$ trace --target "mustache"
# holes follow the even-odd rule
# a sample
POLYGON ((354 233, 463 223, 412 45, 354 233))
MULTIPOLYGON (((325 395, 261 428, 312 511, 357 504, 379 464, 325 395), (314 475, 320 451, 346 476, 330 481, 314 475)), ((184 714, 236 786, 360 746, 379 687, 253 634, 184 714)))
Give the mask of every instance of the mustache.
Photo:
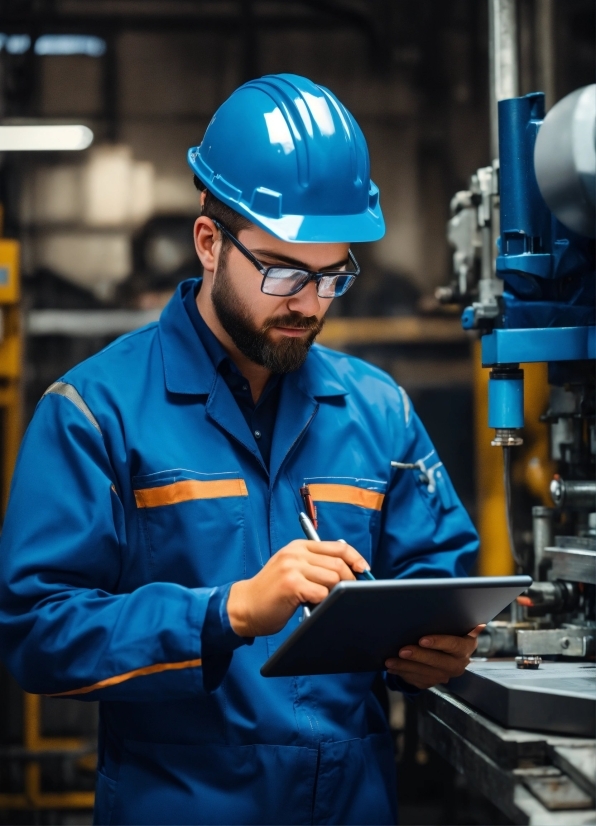
POLYGON ((324 319, 319 319, 315 316, 307 317, 297 313, 287 313, 287 314, 271 317, 265 321, 261 328, 261 332, 263 333, 274 327, 290 327, 308 330, 318 333, 322 328, 324 323, 324 319))

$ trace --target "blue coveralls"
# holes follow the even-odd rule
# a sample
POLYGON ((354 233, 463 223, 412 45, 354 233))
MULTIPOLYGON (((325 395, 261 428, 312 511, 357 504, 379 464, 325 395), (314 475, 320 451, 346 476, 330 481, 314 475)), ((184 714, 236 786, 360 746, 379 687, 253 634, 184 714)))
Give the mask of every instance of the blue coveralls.
POLYGON ((41 400, 25 436, 16 469, 0 549, 0 655, 26 691, 101 702, 95 820, 99 823, 140 824, 390 823, 395 821, 394 761, 387 724, 371 689, 374 673, 265 679, 258 670, 299 622, 299 611, 279 634, 238 645, 224 609, 217 618, 223 650, 203 653, 202 634, 211 598, 233 581, 254 576, 274 552, 299 536, 300 486, 309 482, 317 505, 322 539, 345 538, 369 560, 376 578, 466 575, 477 549, 477 535, 405 393, 383 372, 355 358, 314 345, 301 369, 283 378, 268 473, 253 436, 230 391, 208 357, 183 306, 183 297, 197 282, 183 282, 158 322, 125 336, 69 372, 41 400), (417 472, 392 469, 391 460, 425 462, 429 484, 417 472))

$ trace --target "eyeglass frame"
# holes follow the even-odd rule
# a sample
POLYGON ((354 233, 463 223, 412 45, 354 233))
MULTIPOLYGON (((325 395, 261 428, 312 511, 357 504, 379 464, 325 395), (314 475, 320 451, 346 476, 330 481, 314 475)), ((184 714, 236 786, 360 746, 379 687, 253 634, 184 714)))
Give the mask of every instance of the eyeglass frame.
MULTIPOLYGON (((319 272, 311 271, 304 267, 276 265, 266 266, 261 263, 249 249, 245 247, 231 231, 217 219, 210 218, 219 231, 223 233, 236 247, 255 267, 263 277, 261 284, 261 291, 266 295, 276 297, 289 297, 297 294, 312 281, 316 282, 318 297, 330 299, 343 296, 350 288, 361 271, 360 267, 351 250, 348 250, 348 257, 355 269, 354 271, 339 270, 331 270, 319 272), (289 293, 282 295, 274 293, 268 293, 263 290, 269 271, 273 269, 287 269, 306 273, 309 277, 301 286, 289 293), (327 276, 348 276, 352 279, 344 291, 338 296, 320 296, 318 290, 321 279, 327 276)), ((285 279, 275 279, 280 282, 285 279)))

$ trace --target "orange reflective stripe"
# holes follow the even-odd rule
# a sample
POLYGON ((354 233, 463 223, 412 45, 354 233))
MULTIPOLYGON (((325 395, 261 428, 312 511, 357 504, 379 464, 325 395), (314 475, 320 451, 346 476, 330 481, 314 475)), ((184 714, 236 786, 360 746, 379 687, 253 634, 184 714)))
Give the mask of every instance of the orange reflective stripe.
POLYGON ((244 496, 248 495, 246 484, 242 478, 204 481, 198 480, 185 480, 158 487, 142 489, 134 491, 137 507, 142 508, 148 508, 174 504, 192 500, 244 496))
POLYGON ((381 510, 385 494, 355 486, 340 484, 333 484, 315 483, 309 485, 310 491, 314 501, 325 502, 346 503, 374 510, 381 510))
POLYGON ((100 681, 90 686, 59 693, 46 695, 52 697, 57 696, 61 697, 89 693, 96 690, 112 686, 134 678, 170 670, 178 670, 186 668, 197 667, 202 665, 202 659, 196 659, 180 662, 158 664, 144 667, 100 681))

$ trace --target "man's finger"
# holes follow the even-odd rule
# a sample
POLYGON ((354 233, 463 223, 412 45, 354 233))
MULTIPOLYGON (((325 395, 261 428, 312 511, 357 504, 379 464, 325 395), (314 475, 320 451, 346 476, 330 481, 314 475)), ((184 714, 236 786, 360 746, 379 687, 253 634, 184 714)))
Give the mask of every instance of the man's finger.
POLYGON ((316 554, 309 552, 307 558, 308 566, 304 568, 304 575, 310 578, 309 571, 312 566, 325 568, 338 574, 339 578, 343 580, 353 580, 356 578, 352 569, 342 558, 329 556, 320 554, 316 554))
POLYGON ((305 580, 300 589, 300 603, 307 603, 318 604, 321 602, 329 595, 329 589, 322 584, 305 580))
POLYGON ((458 657, 467 656, 475 650, 477 643, 475 638, 470 635, 464 637, 460 637, 451 635, 427 635, 419 640, 420 647, 440 651, 458 657))
POLYGON ((410 663, 415 666, 422 665, 440 670, 453 676, 461 674, 469 661, 469 656, 456 657, 450 654, 435 650, 426 650, 416 646, 407 646, 400 650, 398 661, 410 663))
POLYGON ((454 675, 449 672, 419 663, 412 663, 394 659, 390 659, 385 662, 388 673, 399 676, 408 682, 418 686, 423 682, 425 687, 447 682, 454 675))
POLYGON ((468 636, 473 638, 476 639, 482 631, 486 628, 486 624, 482 624, 477 626, 473 630, 469 632, 468 636))
POLYGON ((445 682, 453 676, 457 676, 463 672, 463 667, 457 672, 419 662, 415 662, 392 658, 386 661, 386 667, 389 672, 398 674, 406 679, 411 676, 418 675, 435 683, 445 682))
POLYGON ((368 570, 370 566, 366 560, 351 546, 345 542, 335 541, 314 542, 309 540, 305 542, 306 549, 313 553, 323 554, 342 558, 351 569, 360 573, 364 570, 368 570))

